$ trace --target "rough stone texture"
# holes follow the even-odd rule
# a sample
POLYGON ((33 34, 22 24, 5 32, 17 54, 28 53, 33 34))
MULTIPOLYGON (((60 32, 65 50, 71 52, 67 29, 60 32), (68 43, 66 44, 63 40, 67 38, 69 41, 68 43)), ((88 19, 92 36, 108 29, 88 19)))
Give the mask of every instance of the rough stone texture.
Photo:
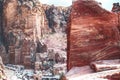
POLYGON ((3 60, 3 64, 4 62, 5 64, 9 62, 8 56, 9 58, 9 56, 6 52, 4 45, 0 45, 0 56, 1 56, 3 60))
POLYGON ((57 7, 53 5, 49 6, 50 5, 45 5, 43 6, 45 11, 48 22, 49 28, 50 28, 52 32, 66 32, 67 24, 71 9, 71 7, 61 7, 57 6, 57 7))
MULTIPOLYGON (((66 31, 68 18, 70 13, 71 8, 70 7, 64 8, 66 7, 58 7, 42 4, 38 1, 40 0, 4 0, 4 2, 0 4, 4 8, 0 7, 0 10, 4 12, 0 12, 0 50, 1 52, 5 52, 0 54, 3 58, 3 60, 6 60, 5 63, 20 64, 24 64, 22 65, 28 66, 32 65, 35 61, 35 54, 38 53, 42 53, 47 52, 48 47, 49 48, 53 48, 55 50, 59 50, 56 52, 59 52, 60 56, 62 53, 66 56, 66 50, 67 44, 66 46, 67 41, 66 37, 66 33, 63 33, 66 31), (51 32, 56 32, 53 34, 51 34, 51 32), (55 14, 51 14, 51 12, 53 13, 55 14), (2 56, 6 56, 5 58, 2 56), (53 18, 50 17, 53 16, 53 18), (1 50, 5 50, 3 51, 1 51, 1 50), (53 24, 52 26, 50 25, 53 24)), ((66 61, 66 57, 65 58, 66 61)))
POLYGON ((119 80, 120 76, 120 69, 111 70, 99 72, 96 73, 92 72, 92 70, 87 66, 88 67, 85 66, 83 67, 77 67, 70 70, 71 71, 67 73, 65 77, 66 78, 61 79, 64 80, 119 80))
POLYGON ((115 22, 118 22, 118 28, 120 32, 120 4, 118 3, 113 3, 112 12, 116 14, 117 16, 118 21, 115 22))
POLYGON ((91 68, 95 71, 98 72, 111 70, 118 69, 120 69, 120 65, 118 64, 120 64, 120 60, 118 59, 115 59, 111 60, 105 60, 95 61, 91 63, 90 64, 91 68))
POLYGON ((3 80, 7 79, 7 77, 5 73, 5 67, 2 61, 1 55, 0 57, 0 79, 3 80))
POLYGON ((21 0, 6 0, 4 4, 4 28, 5 44, 6 49, 10 56, 9 55, 10 63, 16 64, 20 64, 23 63, 25 65, 30 65, 31 56, 30 58, 30 56, 35 54, 37 45, 37 41, 39 42, 42 36, 48 32, 47 29, 48 31, 47 25, 45 23, 46 18, 44 11, 42 7, 42 4, 36 0, 25 0, 27 1, 21 0))
POLYGON ((68 36, 69 34, 68 41, 68 69, 72 68, 74 66, 81 66, 89 64, 92 60, 93 61, 104 59, 115 59, 120 58, 120 45, 119 47, 120 38, 118 26, 118 19, 116 14, 109 12, 104 9, 101 8, 98 3, 92 0, 86 0, 88 1, 82 0, 76 0, 78 1, 74 1, 73 3, 71 15, 71 25, 69 28, 70 30, 68 36))
POLYGON ((3 30, 3 24, 2 26, 3 20, 3 2, 4 1, 0 0, 0 55, 3 59, 3 63, 8 63, 8 54, 7 56, 4 44, 4 42, 3 39, 4 41, 3 37, 4 39, 3 30))
POLYGON ((1 44, 2 32, 2 2, 0 0, 0 12, 1 10, 0 15, 0 44, 1 44))
POLYGON ((119 3, 113 3, 112 12, 119 12, 120 11, 120 7, 119 3))

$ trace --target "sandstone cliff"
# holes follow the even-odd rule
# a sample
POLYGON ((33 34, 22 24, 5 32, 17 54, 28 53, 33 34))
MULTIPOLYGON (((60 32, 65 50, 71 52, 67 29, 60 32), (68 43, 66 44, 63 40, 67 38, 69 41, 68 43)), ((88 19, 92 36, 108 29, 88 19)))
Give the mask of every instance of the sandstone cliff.
POLYGON ((16 64, 20 64, 23 63, 25 65, 30 65, 30 61, 31 57, 30 56, 35 54, 36 52, 37 43, 39 42, 43 35, 43 34, 45 35, 48 31, 48 27, 46 23, 45 24, 46 18, 44 11, 42 7, 42 4, 36 0, 6 0, 3 5, 4 5, 4 9, 3 13, 4 17, 3 21, 3 25, 5 40, 5 44, 6 50, 9 55, 10 63, 16 64))
POLYGON ((7 56, 2 59, 6 62, 3 63, 22 64, 28 66, 30 66, 32 62, 31 63, 31 59, 34 63, 35 59, 35 54, 38 53, 42 53, 47 51, 47 48, 53 48, 57 47, 57 49, 66 49, 66 33, 63 32, 66 32, 67 24, 67 23, 71 9, 70 7, 64 8, 66 7, 58 7, 42 4, 38 1, 40 0, 3 0, 5 1, 0 1, 0 10, 3 12, 0 12, 0 51, 3 53, 0 53, 1 57, 5 56, 7 56), (51 33, 56 33, 52 35, 51 33), (60 31, 60 35, 59 33, 60 31), (51 14, 52 13, 54 14, 51 14))
POLYGON ((93 0, 77 0, 76 2, 75 0, 72 6, 71 18, 71 22, 70 29, 68 40, 68 69, 72 68, 74 66, 81 66, 89 64, 92 60, 93 61, 104 59, 111 59, 120 58, 119 56, 120 54, 120 48, 119 44, 120 38, 118 26, 118 20, 117 15, 106 10, 101 8, 98 3, 93 0))

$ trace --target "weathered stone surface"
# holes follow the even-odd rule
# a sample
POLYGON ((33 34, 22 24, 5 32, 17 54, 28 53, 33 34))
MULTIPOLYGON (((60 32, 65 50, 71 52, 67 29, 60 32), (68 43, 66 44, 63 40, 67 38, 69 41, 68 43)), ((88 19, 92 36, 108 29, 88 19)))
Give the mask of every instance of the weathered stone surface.
POLYGON ((66 35, 67 34, 63 32, 66 32, 68 17, 69 17, 71 8, 70 7, 64 8, 66 7, 58 7, 42 4, 38 1, 40 0, 4 0, 4 2, 2 5, 0 4, 4 8, 0 7, 0 9, 4 9, 3 10, 0 15, 0 42, 5 51, 3 52, 7 53, 4 55, 7 55, 7 59, 5 58, 8 62, 6 63, 18 64, 22 64, 26 66, 29 66, 34 65, 35 60, 36 56, 35 53, 42 53, 46 52, 51 48, 55 50, 59 50, 56 52, 59 53, 59 58, 57 59, 56 57, 56 61, 58 62, 65 63, 67 58, 66 57, 66 46, 67 48, 66 42, 67 44, 66 35), (54 32, 56 33, 52 34, 50 34, 54 32), (55 14, 51 14, 51 12, 53 13, 55 14), (54 16, 53 17, 53 18, 50 17, 54 16))
POLYGON ((7 78, 6 74, 5 73, 5 67, 2 61, 1 55, 0 57, 0 79, 2 80, 6 80, 7 78))
POLYGON ((36 53, 37 41, 41 41, 40 40, 44 33, 45 35, 47 31, 47 25, 45 25, 45 24, 46 17, 44 11, 42 7, 42 4, 36 0, 37 1, 31 0, 25 0, 27 1, 21 0, 6 0, 4 4, 4 31, 5 39, 7 50, 11 57, 10 56, 11 61, 12 59, 14 60, 9 62, 18 64, 22 63, 25 64, 30 63, 30 60, 28 60, 28 57, 30 57, 30 55, 34 55, 35 51, 36 53), (25 61, 27 60, 28 62, 25 61))
POLYGON ((36 53, 36 60, 35 69, 42 70, 40 71, 44 72, 44 70, 52 73, 53 74, 58 75, 59 74, 60 75, 66 72, 67 69, 66 64, 66 60, 65 62, 66 58, 66 54, 65 51, 63 54, 62 52, 56 53, 57 52, 53 50, 55 49, 49 49, 48 52, 42 53, 36 53), (63 56, 64 54, 65 56, 65 57, 63 56))
POLYGON ((49 6, 50 5, 45 5, 43 6, 45 11, 48 22, 49 28, 50 28, 52 32, 66 32, 67 25, 68 19, 70 15, 71 7, 61 7, 57 6, 57 7, 53 5, 49 6))
POLYGON ((105 71, 109 70, 120 69, 120 65, 118 64, 120 64, 120 60, 119 59, 116 59, 112 60, 105 60, 95 61, 91 63, 90 64, 91 68, 95 71, 98 72, 105 71))
POLYGON ((71 69, 70 72, 68 72, 62 80, 119 80, 120 76, 119 78, 120 74, 120 69, 111 70, 105 71, 94 73, 92 71, 87 65, 87 67, 85 66, 83 67, 79 67, 71 69))
POLYGON ((3 23, 2 25, 3 21, 3 0, 0 0, 0 55, 2 58, 3 59, 3 63, 8 63, 8 55, 6 54, 6 50, 4 45, 4 41, 3 37, 4 39, 3 28, 3 23))
POLYGON ((120 11, 120 7, 119 3, 113 3, 112 12, 119 12, 120 11))
POLYGON ((61 80, 69 80, 73 78, 74 77, 75 79, 76 76, 80 76, 84 75, 91 74, 94 72, 90 67, 91 66, 85 66, 81 67, 73 67, 65 74, 63 79, 61 80))
POLYGON ((71 15, 71 22, 70 31, 68 35, 69 35, 68 40, 68 69, 72 68, 74 66, 81 66, 89 64, 92 60, 93 61, 104 59, 109 59, 120 58, 120 48, 119 44, 120 40, 119 30, 117 26, 118 26, 118 19, 116 14, 109 12, 104 9, 101 8, 98 3, 92 0, 76 0, 78 1, 74 1, 73 3, 71 15))
POLYGON ((1 45, 2 37, 2 15, 3 7, 3 3, 4 2, 0 1, 0 43, 1 45))

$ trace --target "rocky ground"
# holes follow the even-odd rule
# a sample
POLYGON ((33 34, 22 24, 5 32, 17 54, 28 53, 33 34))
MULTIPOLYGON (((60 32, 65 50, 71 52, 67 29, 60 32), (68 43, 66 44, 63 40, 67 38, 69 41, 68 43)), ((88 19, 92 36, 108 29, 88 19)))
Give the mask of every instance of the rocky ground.
POLYGON ((7 76, 7 80, 35 80, 33 78, 29 79, 25 78, 22 78, 18 77, 16 72, 12 70, 6 69, 5 68, 5 73, 7 76))
POLYGON ((44 74, 44 70, 51 73, 55 75, 61 75, 65 74, 67 69, 66 66, 67 62, 66 64, 67 56, 67 52, 66 54, 67 50, 66 52, 67 44, 67 38, 65 33, 63 33, 59 32, 59 33, 50 34, 45 36, 44 37, 41 41, 41 43, 42 43, 46 44, 47 48, 47 51, 42 53, 36 53, 36 63, 35 68, 36 66, 37 70, 41 70, 43 73, 43 75, 45 75, 47 74, 44 74), (37 66, 37 63, 40 65, 42 66, 40 68, 38 67, 37 66))
MULTIPOLYGON (((62 75, 66 73, 66 62, 67 58, 66 55, 67 57, 66 53, 67 41, 66 37, 67 38, 65 33, 64 33, 58 32, 60 33, 47 34, 49 35, 44 36, 42 40, 41 39, 41 43, 46 45, 47 46, 47 50, 46 52, 36 53, 36 59, 35 68, 34 72, 37 71, 41 72, 36 74, 35 72, 33 75, 34 77, 34 75, 38 77, 38 76, 44 78, 45 78, 51 75, 52 75, 59 78, 62 75), (41 67, 36 66, 38 65, 41 67), (49 51, 53 50, 52 51, 52 52, 49 51), (51 58, 52 60, 52 61, 50 60, 51 58), (46 74, 47 76, 45 76, 46 74), (39 56, 41 57, 38 57, 39 56), (41 63, 43 64, 40 64, 41 63), (39 76, 40 75, 42 76, 39 76)), ((12 69, 10 68, 11 66, 7 67, 6 66, 5 73, 6 75, 8 80, 23 80, 22 76, 23 76, 25 75, 21 75, 21 76, 20 78, 20 74, 21 74, 19 70, 15 69, 14 68, 16 67, 12 67, 12 69)), ((25 78, 24 78, 25 80, 29 80, 29 79, 25 78)), ((33 80, 33 78, 30 79, 31 80, 33 80)))

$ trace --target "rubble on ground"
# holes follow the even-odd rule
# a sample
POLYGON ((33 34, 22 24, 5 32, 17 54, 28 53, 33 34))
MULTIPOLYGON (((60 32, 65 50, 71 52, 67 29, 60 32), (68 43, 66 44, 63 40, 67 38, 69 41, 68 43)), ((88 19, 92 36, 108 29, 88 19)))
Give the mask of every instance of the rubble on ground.
POLYGON ((120 78, 120 70, 119 63, 120 59, 115 59, 111 60, 103 60, 92 62, 89 64, 91 65, 79 67, 74 67, 69 70, 62 79, 63 80, 119 80, 120 78), (90 64, 95 64, 94 65, 94 69, 93 66, 93 65, 90 64), (97 69, 97 73, 96 71, 97 69))

